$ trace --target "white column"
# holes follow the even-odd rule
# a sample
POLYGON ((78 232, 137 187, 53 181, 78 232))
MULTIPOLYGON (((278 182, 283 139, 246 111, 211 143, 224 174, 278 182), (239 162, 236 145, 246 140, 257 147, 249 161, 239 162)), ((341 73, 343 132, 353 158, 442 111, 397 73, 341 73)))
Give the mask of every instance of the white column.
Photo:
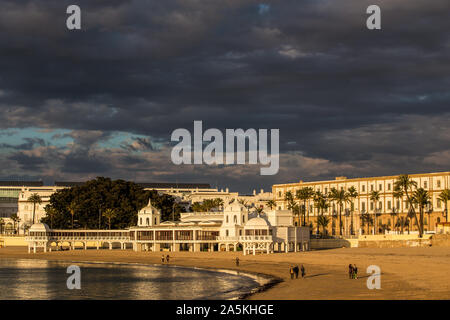
POLYGON ((256 245, 254 242, 253 247, 253 255, 257 254, 256 253, 256 245))

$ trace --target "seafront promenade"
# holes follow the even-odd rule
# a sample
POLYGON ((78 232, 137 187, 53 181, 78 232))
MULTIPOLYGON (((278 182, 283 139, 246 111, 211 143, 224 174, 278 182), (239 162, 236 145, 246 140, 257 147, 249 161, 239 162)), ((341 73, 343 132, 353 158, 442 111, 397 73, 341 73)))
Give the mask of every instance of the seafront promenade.
MULTIPOLYGON (((247 299, 385 299, 450 299, 450 274, 446 272, 450 263, 450 255, 447 247, 423 247, 421 248, 347 248, 291 253, 280 253, 269 255, 244 256, 240 253, 230 252, 163 252, 170 255, 170 264, 181 266, 239 270, 247 272, 262 273, 282 279, 282 282, 267 290, 253 295, 247 299), (369 265, 378 265, 381 269, 381 290, 369 290, 366 285, 367 277, 366 270, 369 265), (291 280, 289 274, 289 267, 294 264, 303 264, 306 269, 306 278, 291 280), (360 270, 358 280, 348 280, 347 268, 349 263, 356 264, 360 270), (238 255, 240 259, 240 266, 236 268, 235 259, 238 255)), ((147 264, 161 264, 161 252, 135 252, 131 250, 77 250, 29 254, 26 247, 8 247, 0 249, 0 258, 39 259, 73 261, 121 262, 147 264)))

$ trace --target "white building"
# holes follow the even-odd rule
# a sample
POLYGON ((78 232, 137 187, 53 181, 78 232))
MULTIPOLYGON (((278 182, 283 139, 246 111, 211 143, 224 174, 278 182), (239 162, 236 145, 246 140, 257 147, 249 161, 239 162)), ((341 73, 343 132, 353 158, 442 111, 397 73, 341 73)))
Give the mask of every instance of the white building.
POLYGON ((86 250, 89 244, 94 244, 97 249, 107 243, 110 249, 116 244, 120 244, 120 248, 125 249, 129 244, 136 251, 189 251, 193 252, 204 251, 237 251, 242 250, 244 254, 302 251, 309 250, 309 231, 307 227, 298 227, 294 226, 291 212, 287 210, 272 210, 261 213, 249 212, 249 209, 235 201, 226 207, 223 212, 192 213, 182 214, 181 221, 173 222, 160 222, 161 212, 149 202, 148 205, 138 212, 138 226, 124 230, 50 230, 46 225, 36 224, 31 227, 29 235, 26 239, 29 244, 29 250, 42 247, 46 250, 66 244, 72 248, 81 244, 86 250))

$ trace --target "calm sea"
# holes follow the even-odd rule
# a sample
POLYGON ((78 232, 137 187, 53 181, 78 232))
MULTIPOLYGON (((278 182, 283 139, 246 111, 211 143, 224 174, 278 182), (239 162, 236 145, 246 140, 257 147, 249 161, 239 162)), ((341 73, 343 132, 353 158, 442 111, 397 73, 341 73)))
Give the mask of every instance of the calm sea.
POLYGON ((165 265, 142 265, 91 263, 63 262, 24 259, 0 259, 0 300, 23 299, 141 299, 160 300, 183 299, 232 299, 249 292, 268 281, 267 279, 229 272, 222 272, 165 265), (76 265, 80 267, 81 273, 81 290, 68 290, 66 283, 68 278, 71 274, 65 273, 69 265, 76 265))

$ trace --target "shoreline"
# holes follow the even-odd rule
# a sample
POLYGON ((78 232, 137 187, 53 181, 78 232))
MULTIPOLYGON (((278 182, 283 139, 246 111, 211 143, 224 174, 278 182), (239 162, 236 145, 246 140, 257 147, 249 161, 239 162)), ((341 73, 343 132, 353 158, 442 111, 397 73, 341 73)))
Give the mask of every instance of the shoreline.
MULTIPOLYGON (((304 252, 249 256, 244 256, 239 252, 203 252, 199 253, 183 252, 170 252, 170 266, 197 268, 217 271, 226 270, 276 279, 256 288, 253 292, 239 296, 238 300, 367 300, 432 299, 450 299, 450 275, 444 272, 450 264, 450 253, 447 248, 429 247, 431 248, 347 248, 304 252), (381 290, 368 290, 366 283, 370 275, 366 273, 366 268, 371 265, 379 265, 382 271, 381 290), (304 264, 306 271, 306 278, 290 280, 289 267, 294 264, 304 264), (358 280, 349 280, 347 271, 349 262, 356 264, 360 270, 358 280), (240 258, 240 267, 235 266, 235 257, 240 258)), ((24 247, 9 247, 0 249, 0 258, 15 258, 106 263, 153 265, 161 265, 161 252, 136 252, 129 250, 94 250, 54 251, 50 253, 39 252, 35 254, 28 254, 24 247)))
MULTIPOLYGON (((189 266, 166 263, 154 263, 126 262, 109 261, 75 260, 57 259, 29 257, 5 257, 0 254, 0 258, 15 260, 25 259, 46 261, 53 262, 64 262, 90 264, 100 264, 124 266, 140 266, 144 267, 159 266, 164 266, 176 268, 183 268, 195 270, 208 271, 219 273, 224 273, 250 278, 258 284, 256 287, 247 292, 240 293, 227 300, 244 300, 257 293, 259 293, 269 289, 274 286, 283 281, 281 278, 271 275, 265 273, 222 268, 218 267, 207 267, 189 266), (264 281, 259 280, 263 277, 264 281)), ((237 294, 239 290, 234 290, 237 294)))

